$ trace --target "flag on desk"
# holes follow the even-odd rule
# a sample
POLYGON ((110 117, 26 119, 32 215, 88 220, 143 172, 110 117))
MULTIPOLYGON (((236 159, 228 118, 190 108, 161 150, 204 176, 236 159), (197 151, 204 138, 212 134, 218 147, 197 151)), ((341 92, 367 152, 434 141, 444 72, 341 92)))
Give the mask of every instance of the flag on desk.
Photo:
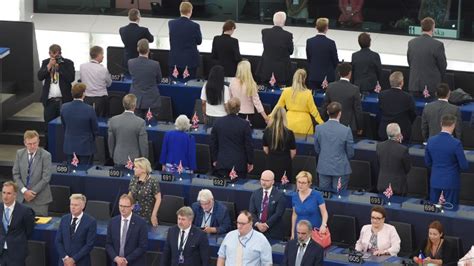
POLYGON ((232 180, 236 179, 238 176, 236 170, 235 172, 235 167, 233 167, 230 172, 229 174, 229 178, 232 180))
POLYGON ((383 193, 388 199, 392 198, 390 197, 393 196, 393 191, 391 185, 391 183, 389 183, 389 185, 383 193))
POLYGON ((446 200, 444 196, 444 192, 442 191, 439 197, 438 204, 443 205, 446 203, 446 200))
POLYGON ((424 262, 425 257, 422 251, 420 250, 419 254, 417 258, 418 258, 418 264, 424 265, 423 264, 423 260, 424 262))
POLYGON ((286 171, 284 171, 284 173, 282 177, 281 178, 281 184, 284 185, 285 185, 289 183, 289 180, 286 174, 286 171))
POLYGON ((184 71, 183 74, 183 78, 185 78, 185 79, 189 77, 190 75, 188 69, 188 67, 186 66, 184 71))
POLYGON ((128 160, 125 166, 127 169, 132 170, 133 170, 134 166, 134 164, 131 159, 129 155, 128 157, 128 160))
POLYGON ((325 76, 325 77, 321 85, 321 86, 323 89, 327 89, 328 85, 327 76, 325 76))
POLYGON ((277 82, 273 72, 272 71, 272 75, 269 81, 269 83, 273 88, 277 82))
POLYGON ((382 89, 378 80, 377 83, 374 89, 374 92, 379 93, 380 93, 381 89, 382 89))
POLYGON ((71 162, 71 166, 72 165, 76 167, 78 166, 79 162, 79 160, 74 151, 73 153, 73 157, 71 162))
POLYGON ((427 88, 426 84, 423 91, 423 94, 424 98, 427 98, 431 96, 428 89, 427 88))
POLYGON ((199 119, 197 115, 197 112, 195 112, 192 118, 192 126, 193 128, 197 128, 198 127, 199 119))
POLYGON ((172 75, 174 78, 178 78, 179 74, 179 70, 178 72, 177 68, 175 64, 172 74, 172 75))
POLYGON ((342 186, 341 177, 338 178, 337 189, 338 194, 342 188, 342 186))
POLYGON ((146 114, 146 118, 148 122, 153 118, 153 115, 150 108, 149 108, 146 114))
POLYGON ((177 171, 180 176, 183 172, 184 170, 181 159, 177 168, 177 171))

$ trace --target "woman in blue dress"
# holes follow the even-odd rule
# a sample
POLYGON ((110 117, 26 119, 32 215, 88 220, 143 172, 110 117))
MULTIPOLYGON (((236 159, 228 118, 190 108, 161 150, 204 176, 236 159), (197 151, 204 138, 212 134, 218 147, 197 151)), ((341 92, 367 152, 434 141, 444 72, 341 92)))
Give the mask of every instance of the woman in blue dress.
POLYGON ((292 204, 293 208, 292 219, 292 226, 291 239, 295 239, 295 227, 300 220, 306 220, 310 221, 314 228, 318 229, 322 234, 326 233, 327 229, 328 214, 323 197, 321 193, 311 188, 312 182, 312 174, 306 171, 300 171, 296 177, 297 191, 292 194, 292 204))

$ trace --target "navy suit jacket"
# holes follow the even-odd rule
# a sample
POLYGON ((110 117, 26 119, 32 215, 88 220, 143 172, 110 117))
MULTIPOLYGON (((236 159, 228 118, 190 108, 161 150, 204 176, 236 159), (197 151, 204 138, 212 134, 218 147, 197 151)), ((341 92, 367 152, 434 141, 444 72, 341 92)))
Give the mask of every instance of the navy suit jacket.
POLYGON ((327 81, 331 82, 335 80, 335 69, 339 62, 336 45, 334 41, 328 38, 324 35, 319 34, 314 37, 308 39, 306 43, 306 52, 308 64, 308 80, 316 82, 322 82, 327 75, 327 81))
POLYGON ((120 28, 119 32, 123 43, 125 47, 124 50, 124 58, 123 64, 127 69, 127 64, 128 60, 138 57, 137 44, 140 39, 147 39, 150 43, 154 41, 154 36, 150 33, 148 28, 139 26, 137 23, 129 23, 129 24, 120 28))
MULTIPOLYGON (((224 234, 228 232, 232 229, 231 227, 231 223, 229 211, 224 204, 214 200, 214 206, 212 211, 212 215, 210 219, 210 227, 216 227, 217 231, 217 234, 224 234)), ((194 217, 193 224, 200 229, 204 215, 204 211, 201 206, 199 202, 194 202, 192 205, 192 209, 194 213, 194 217)))
MULTIPOLYGON (((144 219, 133 213, 129 222, 129 223, 124 251, 124 257, 128 262, 128 266, 146 266, 146 258, 145 254, 148 246, 148 230, 146 222, 144 219)), ((111 265, 117 265, 113 260, 114 258, 119 255, 120 245, 121 214, 112 218, 108 225, 105 248, 109 257, 112 262, 111 265)))
POLYGON ((96 220, 91 216, 83 212, 83 215, 78 226, 73 236, 70 235, 70 228, 72 220, 72 215, 70 214, 64 215, 61 220, 56 236, 55 244, 59 257, 58 265, 63 265, 62 257, 68 256, 73 258, 77 266, 86 266, 91 265, 90 253, 94 246, 96 237, 97 225, 96 220))
MULTIPOLYGON (((184 263, 179 265, 188 266, 205 266, 209 265, 209 241, 206 234, 198 228, 194 226, 192 226, 186 240, 183 251, 184 263)), ((161 259, 161 266, 177 266, 178 264, 179 253, 178 252, 178 239, 180 236, 180 230, 178 226, 172 226, 168 231, 167 238, 161 259)))
MULTIPOLYGON (((301 266, 323 266, 324 251, 322 247, 311 239, 309 242, 304 254, 301 262, 301 266)), ((293 239, 288 242, 285 248, 284 256, 281 266, 294 266, 297 254, 298 247, 297 246, 297 240, 293 239)))
POLYGON ((440 133, 428 139, 427 145, 425 151, 425 162, 426 166, 431 168, 430 188, 447 189, 460 189, 460 170, 464 170, 468 169, 468 163, 466 159, 461 141, 455 138, 451 134, 444 132, 440 132, 440 133))
POLYGON ((169 63, 169 67, 174 67, 175 65, 179 68, 184 68, 187 66, 190 68, 197 68, 199 65, 199 52, 197 48, 202 42, 202 38, 200 26, 186 17, 180 17, 180 18, 168 21, 170 42, 169 63))
POLYGON ((64 128, 65 129, 63 150, 65 154, 70 155, 74 153, 77 155, 90 155, 94 154, 96 150, 95 141, 95 137, 98 133, 98 124, 96 114, 93 107, 79 100, 75 100, 62 106, 61 113, 61 121, 64 128))
MULTIPOLYGON (((3 225, 3 219, 0 219, 0 254, 3 252, 4 244, 6 241, 9 252, 9 257, 14 257, 16 261, 20 261, 24 262, 28 254, 28 239, 31 235, 33 231, 35 223, 35 216, 34 211, 30 208, 16 201, 13 212, 11 214, 11 219, 10 224, 8 228, 8 232, 5 232, 3 225)), ((4 214, 4 205, 3 202, 0 206, 0 212, 2 218, 4 214)))
MULTIPOLYGON (((269 194, 268 217, 266 222, 269 228, 264 234, 268 237, 276 238, 280 238, 284 233, 278 226, 280 224, 281 218, 285 211, 286 203, 286 198, 283 192, 279 190, 275 187, 273 187, 270 196, 269 194)), ((261 188, 253 192, 250 199, 249 207, 249 211, 253 218, 254 224, 260 221, 260 215, 262 211, 263 189, 261 188)))

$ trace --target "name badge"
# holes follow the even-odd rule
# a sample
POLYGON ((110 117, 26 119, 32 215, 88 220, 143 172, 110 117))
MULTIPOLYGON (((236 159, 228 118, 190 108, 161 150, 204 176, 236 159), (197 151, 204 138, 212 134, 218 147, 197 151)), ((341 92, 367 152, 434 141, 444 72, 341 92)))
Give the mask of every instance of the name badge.
POLYGON ((180 264, 184 264, 184 257, 182 253, 181 252, 178 259, 178 263, 180 264))

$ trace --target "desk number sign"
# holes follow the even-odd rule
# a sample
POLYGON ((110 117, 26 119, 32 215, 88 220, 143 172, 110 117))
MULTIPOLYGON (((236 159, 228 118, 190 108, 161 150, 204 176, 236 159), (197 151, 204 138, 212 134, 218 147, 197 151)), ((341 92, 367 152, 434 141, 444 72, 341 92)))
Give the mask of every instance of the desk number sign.
POLYGON ((113 169, 109 169, 109 177, 121 177, 122 175, 122 171, 118 169, 112 168, 113 169))
POLYGON ((349 254, 348 257, 348 262, 352 263, 356 263, 359 264, 363 263, 363 260, 361 254, 355 253, 353 254, 349 254))
POLYGON ((213 185, 216 186, 221 187, 225 187, 226 185, 226 180, 221 178, 213 178, 213 185))
POLYGON ((438 211, 437 207, 433 204, 428 202, 424 204, 424 211, 427 212, 434 213, 438 211))
POLYGON ((171 174, 167 173, 163 173, 161 176, 161 180, 165 182, 173 182, 174 180, 174 176, 171 174))
POLYGON ((62 165, 57 165, 56 168, 56 172, 59 173, 68 173, 69 171, 69 166, 64 164, 60 164, 62 165))
POLYGON ((375 205, 383 205, 383 199, 381 197, 375 196, 370 196, 370 204, 375 205))

